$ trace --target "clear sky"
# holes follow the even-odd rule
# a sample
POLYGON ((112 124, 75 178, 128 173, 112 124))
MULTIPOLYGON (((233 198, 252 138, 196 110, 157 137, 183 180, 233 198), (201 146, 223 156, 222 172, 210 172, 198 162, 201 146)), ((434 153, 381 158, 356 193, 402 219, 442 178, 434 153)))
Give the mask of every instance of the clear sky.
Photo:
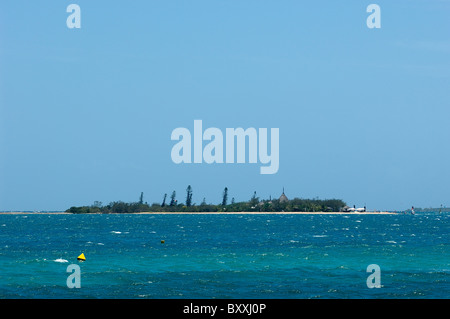
POLYGON ((225 186, 237 201, 248 200, 255 190, 260 198, 279 197, 284 186, 288 198, 338 198, 358 207, 366 204, 368 209, 406 209, 410 207, 450 206, 450 0, 380 1, 265 1, 260 0, 148 1, 15 1, 0 2, 0 210, 64 210, 72 206, 89 205, 96 201, 137 201, 142 191, 146 202, 161 202, 164 194, 176 190, 179 201, 184 201, 187 184, 193 187, 193 202, 219 203, 225 186), (202 120, 204 128, 280 128, 280 168, 274 175, 260 175, 260 164, 174 164, 171 159, 171 131, 180 126, 192 130, 195 119, 202 120), (81 7, 81 29, 68 29, 66 7, 73 2, 81 7), (381 29, 368 29, 366 7, 373 2, 381 7, 381 29))

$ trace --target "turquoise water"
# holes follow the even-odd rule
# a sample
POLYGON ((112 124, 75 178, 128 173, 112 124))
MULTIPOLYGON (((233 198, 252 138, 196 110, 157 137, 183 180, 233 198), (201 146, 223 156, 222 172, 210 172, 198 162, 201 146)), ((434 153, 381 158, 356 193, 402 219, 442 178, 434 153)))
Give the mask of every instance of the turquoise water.
POLYGON ((450 282, 449 215, 436 213, 408 215, 156 215, 29 215, 0 215, 0 298, 269 298, 450 298, 450 282), (79 264, 81 274, 81 288, 69 289, 65 283, 69 275, 66 271, 69 264, 79 264), (369 264, 378 264, 381 270, 381 288, 368 288, 366 282, 368 275, 366 269, 369 264), (76 256, 85 253, 86 262, 78 262, 76 256))

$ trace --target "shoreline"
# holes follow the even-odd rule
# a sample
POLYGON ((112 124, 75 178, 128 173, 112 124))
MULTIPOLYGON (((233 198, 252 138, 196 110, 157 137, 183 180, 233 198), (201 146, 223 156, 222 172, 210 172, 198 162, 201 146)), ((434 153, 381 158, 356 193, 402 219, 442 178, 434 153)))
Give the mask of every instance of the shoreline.
MULTIPOLYGON (((373 215, 395 215, 399 213, 381 211, 379 212, 146 212, 128 213, 126 214, 149 215, 155 214, 166 215, 191 214, 204 215, 210 214, 211 215, 246 215, 244 214, 253 215, 309 215, 373 215)), ((109 215, 124 214, 122 213, 97 213, 77 214, 65 212, 0 212, 0 215, 66 215, 90 215, 88 214, 97 215, 109 215)))

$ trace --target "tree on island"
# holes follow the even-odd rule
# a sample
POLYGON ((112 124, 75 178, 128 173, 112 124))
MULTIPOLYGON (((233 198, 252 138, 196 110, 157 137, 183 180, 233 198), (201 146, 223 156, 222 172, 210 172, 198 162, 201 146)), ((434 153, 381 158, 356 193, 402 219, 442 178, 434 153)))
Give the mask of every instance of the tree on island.
POLYGON ((102 202, 100 201, 94 201, 94 205, 92 206, 100 208, 102 206, 102 202))
POLYGON ((164 195, 163 201, 161 205, 161 207, 165 207, 166 206, 166 202, 167 194, 166 192, 164 195))
POLYGON ((226 186, 223 192, 222 206, 226 206, 227 205, 228 195, 228 189, 226 186))
POLYGON ((187 194, 186 199, 186 206, 189 207, 191 206, 192 202, 192 189, 191 185, 188 185, 187 189, 186 190, 187 194))
POLYGON ((173 191, 172 195, 171 196, 170 206, 174 206, 176 205, 176 201, 178 201, 174 198, 176 198, 176 191, 173 191))
POLYGON ((252 207, 256 207, 256 206, 259 202, 259 197, 256 196, 256 191, 254 191, 254 193, 250 201, 251 208, 252 207))

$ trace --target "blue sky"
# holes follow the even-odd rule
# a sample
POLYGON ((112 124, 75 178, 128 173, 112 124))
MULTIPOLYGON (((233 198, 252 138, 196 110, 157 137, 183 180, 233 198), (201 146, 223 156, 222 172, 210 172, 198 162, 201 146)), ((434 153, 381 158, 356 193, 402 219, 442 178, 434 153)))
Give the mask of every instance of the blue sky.
POLYGON ((193 185, 193 202, 219 203, 225 185, 236 201, 249 199, 255 190, 261 198, 278 197, 284 187, 288 197, 341 198, 350 205, 367 205, 368 209, 406 209, 410 207, 450 206, 449 190, 450 174, 450 1, 439 0, 393 1, 217 1, 75 1, 2 1, 0 10, 0 210, 64 210, 72 206, 119 200, 137 201, 141 192, 148 203, 161 202, 164 194, 176 190, 179 201, 184 201, 186 185, 193 185), (280 128, 280 164, 278 174, 259 175, 260 164, 174 164, 171 159, 171 131, 180 126, 193 130, 194 119, 202 119, 204 128, 280 128), (381 29, 368 29, 366 8, 371 2, 381 6, 381 29), (77 3, 81 9, 81 29, 67 29, 67 5, 77 3))

